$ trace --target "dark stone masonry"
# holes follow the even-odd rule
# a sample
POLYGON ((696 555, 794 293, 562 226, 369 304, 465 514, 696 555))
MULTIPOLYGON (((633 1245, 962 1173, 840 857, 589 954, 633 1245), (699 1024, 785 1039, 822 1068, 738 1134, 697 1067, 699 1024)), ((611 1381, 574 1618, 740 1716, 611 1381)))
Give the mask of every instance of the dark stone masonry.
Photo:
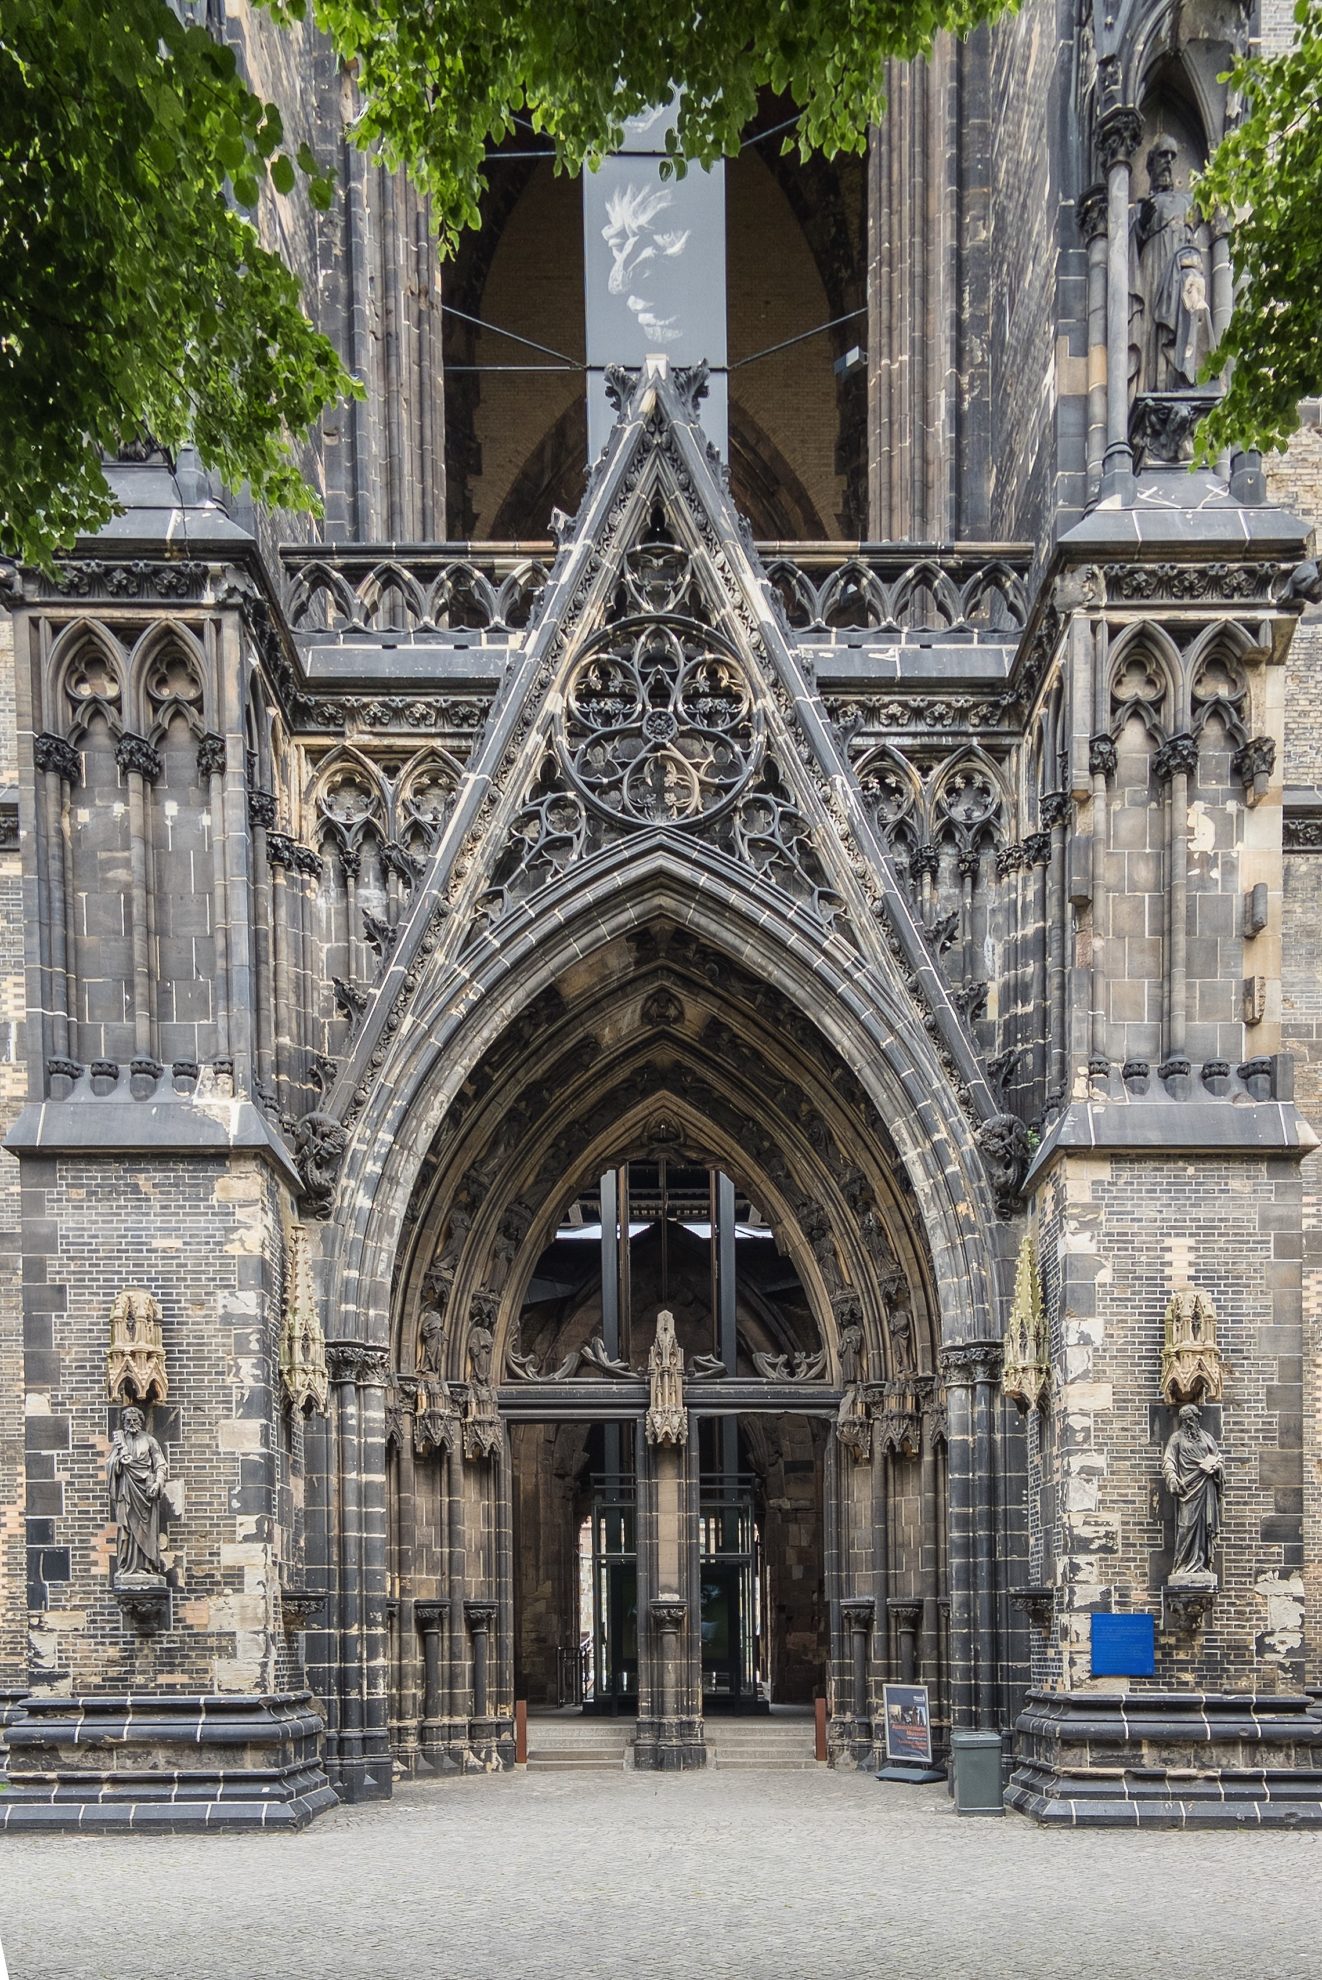
MULTIPOLYGON (((819 1704, 835 1767, 883 1764, 886 1683, 928 1686, 937 1763, 999 1735, 1005 1805, 1048 1823, 1295 1825, 1322 1821, 1319 1122, 1322 1118, 1322 593, 1309 528, 1322 503, 1316 408, 1286 459, 1189 467, 1203 358, 1231 308, 1227 239, 1190 210, 1187 187, 1226 119, 1224 72, 1251 25, 1237 5, 1026 5, 1013 18, 892 77, 891 108, 865 159, 801 164, 763 143, 785 112, 768 97, 744 152, 660 219, 644 149, 613 162, 609 204, 513 144, 493 162, 484 226, 440 269, 415 195, 343 146, 348 87, 315 37, 237 5, 211 10, 254 80, 342 178, 334 210, 264 217, 369 393, 327 419, 306 457, 325 520, 256 515, 150 445, 109 467, 123 513, 46 573, 1 565, 0 1018, 5 1247, 0 1282, 0 1827, 290 1827, 415 1774, 513 1766, 525 1708, 623 1721, 638 1768, 701 1768, 723 1721, 819 1704), (624 290, 641 342, 584 374, 624 290), (725 327, 712 350, 690 347, 698 307, 725 327), (588 419, 614 422, 589 466, 588 419)), ((1279 46, 1290 10, 1275 0, 1252 31, 1279 46)))

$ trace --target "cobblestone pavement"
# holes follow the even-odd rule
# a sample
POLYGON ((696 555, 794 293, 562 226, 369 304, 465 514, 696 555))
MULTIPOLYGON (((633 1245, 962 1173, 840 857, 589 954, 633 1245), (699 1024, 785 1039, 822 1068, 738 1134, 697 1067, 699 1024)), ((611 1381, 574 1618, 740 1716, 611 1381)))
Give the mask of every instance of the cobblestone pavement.
POLYGON ((907 1975, 1102 1980, 1316 1976, 1322 1968, 1315 1911, 1322 1838, 1306 1834, 1046 1833, 1019 1819, 958 1819, 942 1787, 914 1789, 823 1770, 811 1774, 511 1776, 404 1786, 391 1804, 339 1809, 297 1837, 11 1837, 0 1842, 0 1935, 12 1980, 386 1980, 462 1975, 464 1980, 617 1980, 645 1971, 651 1980, 906 1980, 907 1975))

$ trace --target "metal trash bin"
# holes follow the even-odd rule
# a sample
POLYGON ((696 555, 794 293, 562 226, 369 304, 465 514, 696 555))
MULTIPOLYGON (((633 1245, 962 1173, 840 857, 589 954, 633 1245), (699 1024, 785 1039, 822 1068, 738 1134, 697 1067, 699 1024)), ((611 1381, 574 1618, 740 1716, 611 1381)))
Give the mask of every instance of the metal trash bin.
POLYGON ((1002 1782, 1002 1740, 999 1731, 951 1730, 952 1766, 956 1812, 961 1815, 1004 1815, 1002 1782))

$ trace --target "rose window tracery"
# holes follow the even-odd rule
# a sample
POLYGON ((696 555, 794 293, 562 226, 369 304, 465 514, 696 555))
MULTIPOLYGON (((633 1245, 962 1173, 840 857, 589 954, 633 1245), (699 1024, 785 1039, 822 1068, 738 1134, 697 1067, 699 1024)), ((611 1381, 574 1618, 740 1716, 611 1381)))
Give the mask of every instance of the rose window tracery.
POLYGON ((745 789, 763 757, 764 727, 751 686, 737 654, 709 629, 685 620, 629 619, 594 638, 575 666, 567 687, 557 740, 566 775, 594 808, 614 820, 641 824, 689 824, 721 815, 745 789))

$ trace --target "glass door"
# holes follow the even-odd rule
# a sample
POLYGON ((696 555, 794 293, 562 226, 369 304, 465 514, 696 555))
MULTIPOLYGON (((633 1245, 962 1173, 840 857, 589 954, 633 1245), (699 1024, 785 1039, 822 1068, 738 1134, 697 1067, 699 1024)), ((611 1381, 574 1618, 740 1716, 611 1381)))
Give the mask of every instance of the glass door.
POLYGON ((636 1710, 638 1685, 636 1522, 635 1488, 631 1482, 594 1480, 592 1528, 593 1552, 593 1708, 600 1711, 636 1710))
POLYGON ((711 1705, 749 1708, 756 1702, 760 1583, 751 1479, 738 1477, 704 1481, 700 1504, 700 1557, 702 1666, 704 1709, 711 1705))

